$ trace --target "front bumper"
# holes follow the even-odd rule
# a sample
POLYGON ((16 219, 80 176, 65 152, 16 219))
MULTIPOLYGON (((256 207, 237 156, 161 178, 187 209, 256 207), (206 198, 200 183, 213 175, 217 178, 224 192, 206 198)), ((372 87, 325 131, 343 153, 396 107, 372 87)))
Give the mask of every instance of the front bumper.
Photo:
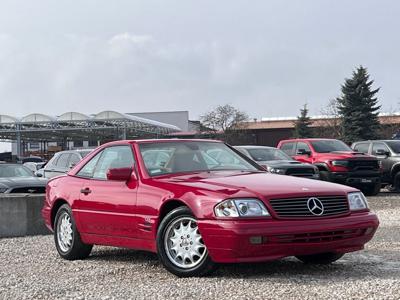
POLYGON ((349 186, 358 187, 368 185, 373 185, 378 184, 381 182, 381 178, 380 173, 369 173, 353 172, 355 173, 347 172, 332 172, 330 175, 332 181, 337 183, 344 184, 349 186))
POLYGON ((363 249, 365 243, 371 240, 379 224, 377 216, 370 212, 362 212, 343 217, 313 220, 276 220, 272 219, 264 220, 199 220, 198 225, 205 244, 213 261, 218 263, 253 262, 273 260, 289 256, 316 254, 326 252, 345 253, 363 249))

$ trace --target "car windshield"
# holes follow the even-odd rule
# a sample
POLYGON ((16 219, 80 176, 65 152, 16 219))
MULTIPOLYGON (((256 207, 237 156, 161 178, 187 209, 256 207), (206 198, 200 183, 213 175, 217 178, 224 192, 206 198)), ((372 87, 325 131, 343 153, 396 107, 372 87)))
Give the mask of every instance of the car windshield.
POLYGON ((167 174, 182 173, 201 171, 228 170, 253 171, 261 171, 258 168, 239 155, 223 143, 213 142, 196 142, 188 141, 186 142, 170 142, 146 143, 140 144, 140 151, 147 170, 150 176, 154 176, 167 174))
POLYGON ((33 177, 33 175, 32 171, 25 167, 21 165, 0 165, 0 178, 15 177, 33 177))
POLYGON ((392 151, 396 153, 400 153, 400 141, 387 141, 386 144, 390 147, 392 151))
POLYGON ((92 150, 82 150, 84 151, 79 151, 80 155, 81 153, 82 158, 86 157, 88 154, 92 152, 92 150))
POLYGON ((254 148, 252 149, 247 149, 252 159, 256 161, 264 161, 283 160, 293 160, 292 158, 282 151, 278 149, 268 148, 254 148))
POLYGON ((311 143, 313 147, 315 152, 322 153, 327 153, 337 151, 353 151, 352 149, 343 142, 338 140, 322 140, 318 141, 311 141, 311 143))

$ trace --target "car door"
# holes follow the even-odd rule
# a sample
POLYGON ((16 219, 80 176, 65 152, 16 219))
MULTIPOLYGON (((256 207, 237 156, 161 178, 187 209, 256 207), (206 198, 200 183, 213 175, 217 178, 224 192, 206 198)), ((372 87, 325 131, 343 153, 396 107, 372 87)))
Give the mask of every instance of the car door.
POLYGON ((390 155, 390 151, 388 147, 384 143, 380 142, 373 142, 372 145, 371 154, 377 157, 381 164, 382 170, 382 181, 385 182, 390 182, 390 173, 392 165, 392 163, 389 158, 388 155, 390 155), (387 155, 380 155, 376 154, 377 150, 383 150, 389 154, 387 155))
POLYGON ((312 152, 309 145, 307 143, 303 142, 297 142, 296 149, 296 153, 294 157, 295 160, 306 163, 313 163, 312 154, 312 152))
POLYGON ((121 168, 130 167, 134 171, 134 158, 131 145, 119 145, 108 147, 98 154, 79 171, 76 176, 82 176, 82 187, 80 197, 76 209, 79 220, 80 227, 82 232, 91 234, 106 235, 118 237, 128 237, 132 238, 137 236, 137 223, 135 217, 137 186, 137 180, 119 181, 107 180, 107 171, 112 168, 121 168))

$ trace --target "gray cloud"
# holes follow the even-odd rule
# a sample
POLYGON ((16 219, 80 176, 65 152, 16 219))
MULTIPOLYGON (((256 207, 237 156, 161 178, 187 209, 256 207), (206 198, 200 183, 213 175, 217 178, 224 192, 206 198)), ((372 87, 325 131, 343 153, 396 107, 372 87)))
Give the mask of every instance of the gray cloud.
POLYGON ((89 1, 15 1, 3 1, 0 5, 0 90, 1 112, 19 116, 34 112, 42 112, 54 115, 73 110, 88 113, 111 109, 127 112, 162 110, 189 110, 193 119, 217 104, 232 103, 257 118, 276 116, 295 116, 303 103, 307 101, 313 114, 317 114, 329 99, 338 95, 343 81, 359 63, 367 66, 377 85, 382 87, 379 97, 385 109, 396 108, 399 101, 398 74, 400 42, 397 30, 400 26, 399 13, 400 4, 396 1, 328 1, 324 0, 292 1, 172 1, 89 1))

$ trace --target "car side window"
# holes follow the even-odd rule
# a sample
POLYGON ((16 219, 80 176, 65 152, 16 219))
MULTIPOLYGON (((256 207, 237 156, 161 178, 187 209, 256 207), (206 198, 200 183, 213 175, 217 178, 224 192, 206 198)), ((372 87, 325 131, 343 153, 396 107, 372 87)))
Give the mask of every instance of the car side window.
POLYGON ((65 168, 67 167, 70 155, 69 153, 64 153, 62 154, 61 154, 56 163, 56 166, 60 168, 65 168))
POLYGON ((388 152, 389 152, 389 150, 388 148, 385 144, 381 143, 373 143, 372 150, 372 155, 376 155, 376 151, 379 150, 384 150, 388 152))
POLYGON ((93 175, 93 179, 107 179, 107 171, 112 168, 133 168, 134 164, 134 160, 132 150, 130 146, 113 146, 105 149, 96 166, 93 175))
POLYGON ((288 143, 283 143, 280 149, 290 156, 293 156, 294 154, 294 149, 295 143, 291 142, 286 142, 288 143))
POLYGON ((298 142, 297 144, 296 155, 298 151, 301 150, 308 152, 311 152, 311 150, 308 144, 304 142, 298 142))
POLYGON ((355 151, 363 153, 368 153, 369 148, 370 144, 371 143, 359 143, 355 145, 354 148, 355 151))
POLYGON ((69 165, 72 166, 74 166, 79 163, 80 159, 80 157, 76 154, 71 154, 69 165))
POLYGON ((93 176, 94 170, 101 155, 102 155, 103 151, 102 151, 97 154, 90 160, 84 166, 77 174, 77 176, 88 178, 90 178, 93 176))

